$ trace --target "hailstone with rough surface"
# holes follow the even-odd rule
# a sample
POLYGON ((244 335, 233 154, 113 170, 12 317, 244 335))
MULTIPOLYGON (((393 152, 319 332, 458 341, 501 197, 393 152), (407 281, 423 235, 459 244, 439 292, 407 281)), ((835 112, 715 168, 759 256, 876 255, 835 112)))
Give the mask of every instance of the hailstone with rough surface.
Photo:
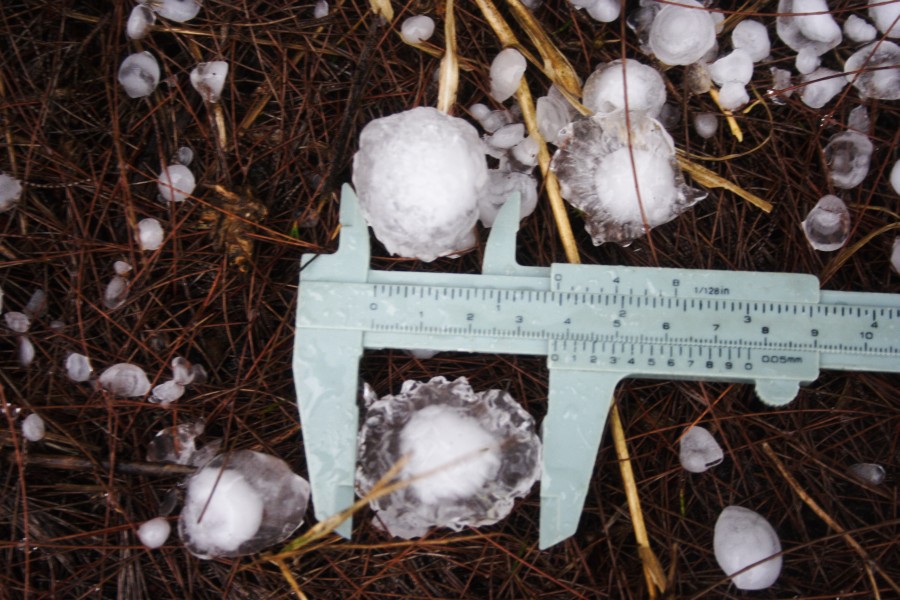
POLYGON ((858 91, 862 98, 876 98, 884 100, 900 100, 900 46, 892 42, 884 40, 880 42, 875 42, 862 48, 846 60, 844 68, 845 77, 858 91))
POLYGON ((596 114, 604 115, 627 108, 631 111, 644 111, 651 117, 658 117, 666 100, 666 89, 661 75, 656 69, 632 59, 620 59, 598 66, 585 82, 583 90, 583 105, 596 114), (625 94, 626 86, 628 91, 627 101, 625 94))
POLYGON ((411 480, 409 486, 370 502, 377 514, 373 522, 391 535, 407 539, 422 536, 432 527, 447 527, 457 531, 466 526, 476 527, 494 524, 510 513, 515 499, 525 496, 539 477, 541 446, 532 417, 503 390, 474 392, 465 377, 450 381, 437 376, 426 383, 406 381, 399 394, 379 399, 367 386, 365 397, 367 410, 359 436, 358 487, 364 495, 404 455, 409 457, 401 473, 401 478, 411 480))
POLYGON ((723 451, 711 433, 706 428, 695 426, 687 430, 682 436, 679 446, 679 455, 681 464, 685 470, 694 473, 701 473, 721 463, 724 457, 723 451))
POLYGON ((739 49, 735 50, 717 60, 709 66, 709 73, 711 77, 717 84, 721 86, 727 83, 734 82, 739 83, 743 86, 748 84, 752 77, 753 73, 753 62, 751 56, 743 50, 739 49))
POLYGON ((842 91, 847 81, 839 72, 826 68, 819 68, 803 77, 800 95, 802 101, 809 107, 818 109, 823 107, 842 91))
POLYGON ((703 6, 695 0, 675 0, 671 3, 665 4, 652 21, 649 32, 649 47, 653 54, 662 62, 669 65, 687 65, 699 61, 716 44, 716 28, 714 20, 703 6))
POLYGON ((900 37, 900 3, 896 2, 883 2, 876 6, 869 6, 868 11, 869 16, 874 22, 876 27, 889 38, 896 38, 900 37))
POLYGON ((68 354, 65 364, 68 378, 73 381, 78 382, 84 382, 89 380, 93 370, 87 357, 79 353, 72 353, 68 354))
POLYGON ((704 139, 708 139, 714 136, 718 128, 718 118, 716 114, 712 113, 699 113, 694 116, 693 122, 694 128, 698 135, 704 139))
POLYGON ((133 7, 126 24, 126 34, 129 39, 138 40, 147 36, 151 27, 156 22, 156 14, 145 4, 139 3, 133 7))
POLYGON ((193 87, 203 97, 204 101, 211 103, 216 103, 220 100, 225 81, 229 70, 229 64, 225 61, 212 61, 200 63, 190 72, 190 80, 193 87))
POLYGON ((490 84, 491 88, 490 95, 498 102, 503 102, 510 98, 516 91, 525 72, 527 64, 525 59, 519 51, 514 48, 506 48, 499 53, 492 62, 490 69, 490 84))
POLYGON ((14 207, 21 197, 22 190, 22 186, 20 181, 8 175, 0 174, 0 212, 4 212, 14 207))
POLYGON ((844 23, 843 28, 844 35, 853 42, 862 43, 867 43, 873 41, 877 34, 876 28, 857 15, 851 14, 844 23))
POLYGON ((556 144, 560 132, 575 116, 575 110, 555 86, 551 86, 546 96, 539 97, 536 102, 536 118, 538 129, 541 134, 548 143, 556 144))
POLYGON ((4 314, 4 319, 7 327, 12 331, 16 333, 24 333, 28 331, 31 324, 31 320, 29 316, 22 312, 16 311, 10 311, 4 314))
POLYGON ((377 237, 390 253, 429 262, 438 257, 458 253, 474 244, 473 228, 478 217, 477 199, 487 180, 487 169, 482 143, 475 128, 464 120, 450 116, 428 107, 421 107, 372 121, 361 131, 359 151, 354 156, 352 177, 363 215, 377 237))
POLYGON ((99 377, 99 385, 117 397, 140 397, 145 395, 150 391, 151 385, 143 369, 135 365, 127 363, 118 363, 106 369, 99 377))
POLYGON ((401 36, 404 42, 411 44, 418 44, 431 38, 435 29, 435 23, 431 17, 424 15, 418 15, 405 19, 401 26, 401 36))
POLYGON ((162 245, 164 237, 164 232, 160 223, 156 218, 146 218, 138 222, 138 231, 137 240, 142 251, 155 251, 162 245))
MULTIPOLYGON (((728 506, 722 511, 716 522, 714 532, 714 551, 717 562, 724 572, 729 576, 751 565, 781 552, 781 544, 776 532, 766 519, 754 511, 738 506, 728 506)), ((779 555, 731 578, 738 590, 758 590, 770 587, 780 575, 783 558, 779 555)))
POLYGON ((801 224, 808 242, 815 250, 824 251, 836 251, 845 245, 850 235, 850 216, 846 204, 839 198, 833 195, 826 195, 819 200, 801 224))
POLYGON ((155 90, 160 78, 160 70, 158 62, 150 52, 146 51, 132 54, 125 58, 118 71, 118 80, 125 90, 126 94, 131 98, 136 98, 148 96, 155 90))

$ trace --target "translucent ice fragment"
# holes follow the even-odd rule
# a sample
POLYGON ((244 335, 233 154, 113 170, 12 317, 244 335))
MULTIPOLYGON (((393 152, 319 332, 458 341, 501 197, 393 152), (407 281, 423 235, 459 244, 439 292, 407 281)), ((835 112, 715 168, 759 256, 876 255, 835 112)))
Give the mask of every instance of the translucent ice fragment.
POLYGON ((845 189, 851 189, 859 185, 867 176, 870 164, 870 160, 874 147, 868 137, 856 131, 846 131, 834 135, 829 141, 824 150, 824 155, 829 167, 828 177, 835 187, 845 189))
POLYGON ((184 386, 174 381, 169 380, 152 388, 152 396, 148 399, 152 402, 156 402, 167 405, 177 400, 183 395, 185 390, 184 386))
POLYGON ((319 19, 323 18, 328 16, 329 12, 329 5, 327 0, 317 0, 314 7, 314 18, 319 19))
POLYGON ((478 200, 479 210, 479 219, 485 227, 492 227, 497 214, 512 192, 520 192, 520 219, 527 217, 534 211, 537 203, 537 183, 533 176, 524 173, 508 172, 491 169, 489 173, 489 180, 478 200))
POLYGON ((819 200, 801 224, 805 235, 809 243, 815 250, 826 251, 834 251, 845 245, 850 233, 850 215, 845 203, 839 198, 833 195, 826 195, 819 200))
POLYGON ((28 367, 33 361, 35 357, 35 348, 30 338, 26 335, 20 335, 17 340, 18 350, 18 356, 21 366, 28 367))
POLYGON ((67 356, 65 364, 68 378, 73 381, 78 382, 84 382, 89 380, 93 370, 87 357, 79 353, 72 352, 67 356))
POLYGON ((513 147, 511 152, 512 158, 522 166, 529 169, 537 164, 539 148, 535 139, 529 135, 513 147))
POLYGON ((136 98, 148 96, 154 91, 159 82, 160 76, 160 70, 158 62, 152 54, 146 51, 132 54, 125 58, 118 71, 118 80, 125 90, 126 94, 131 98, 136 98))
POLYGON ((401 36, 404 41, 409 44, 418 44, 431 38, 435 29, 435 23, 431 17, 424 15, 418 15, 405 19, 401 26, 401 36))
POLYGON ((868 13, 870 18, 878 29, 889 38, 896 38, 900 37, 900 9, 900 3, 896 2, 884 3, 877 6, 869 6, 868 13))
POLYGON ((189 551, 200 558, 233 557, 257 552, 282 541, 292 534, 303 522, 309 499, 309 483, 293 472, 282 459, 256 452, 244 450, 217 457, 188 480, 184 506, 178 522, 179 535, 189 551))
POLYGON ((709 66, 709 73, 712 79, 721 86, 727 83, 734 82, 740 83, 743 86, 747 85, 751 79, 753 74, 753 61, 748 53, 740 49, 736 49, 729 54, 722 57, 717 60, 709 66))
POLYGON ((220 100, 225 81, 229 70, 229 64, 225 61, 212 61, 200 63, 190 72, 190 80, 193 87, 203 98, 207 102, 216 103, 220 100))
POLYGON ((569 103, 552 85, 547 96, 539 97, 536 103, 536 117, 538 128, 541 134, 548 143, 556 144, 560 131, 574 118, 574 110, 569 103))
POLYGON ((855 478, 871 485, 880 485, 884 481, 886 473, 884 467, 878 464, 872 463, 856 463, 848 468, 849 474, 855 478))
POLYGON ((156 12, 161 16, 167 19, 177 22, 185 22, 196 17, 200 10, 201 6, 200 0, 154 0, 153 5, 156 12))
POLYGON ((887 40, 882 40, 863 47, 846 60, 844 69, 846 78, 858 91, 862 98, 876 98, 886 100, 900 100, 900 46, 887 40))
POLYGON ((180 385, 186 386, 192 383, 194 378, 194 374, 190 361, 182 357, 175 357, 172 361, 171 368, 172 366, 173 380, 180 385))
POLYGON ((141 249, 145 251, 155 251, 162 245, 164 237, 164 232, 159 220, 152 218, 146 218, 138 222, 138 242, 141 249))
POLYGON ((873 41, 877 34, 876 28, 857 15, 851 14, 845 21, 843 27, 843 32, 845 36, 854 42, 861 43, 865 43, 873 41))
POLYGON ((486 140, 492 147, 500 149, 508 149, 513 147, 524 139, 525 133, 525 128, 523 124, 519 123, 514 123, 500 128, 491 136, 486 140))
POLYGON ((706 428, 695 426, 687 430, 682 436, 679 447, 679 455, 681 464, 684 469, 693 473, 701 473, 721 463, 724 457, 723 451, 711 433, 706 428))
POLYGON ((718 119, 716 115, 712 113, 699 113, 694 116, 693 124, 695 130, 699 136, 705 139, 708 139, 714 136, 718 127, 718 119))
POLYGON ((103 302, 106 307, 110 309, 114 309, 123 305, 127 298, 129 290, 128 285, 128 280, 119 275, 115 275, 108 283, 104 290, 103 302))
POLYGON ((840 93, 848 81, 836 71, 826 68, 819 68, 803 77, 800 98, 807 106, 818 109, 824 106, 840 93))
POLYGON ((712 18, 700 3, 694 0, 677 0, 670 4, 666 3, 653 20, 649 32, 649 47, 653 54, 662 62, 669 65, 687 65, 698 61, 714 46, 716 37, 715 24, 712 18))
POLYGON ((361 132, 359 150, 354 157, 352 178, 365 219, 390 253, 427 261, 464 250, 474 242, 472 229, 478 217, 477 198, 488 178, 482 143, 474 127, 462 119, 449 116, 429 107, 420 107, 405 112, 374 120, 365 126, 361 132))
POLYGON ((25 418, 21 425, 22 434, 25 439, 32 442, 36 442, 41 440, 45 437, 46 429, 44 420, 37 413, 32 413, 25 418))
POLYGON ((614 113, 609 116, 578 120, 569 125, 561 136, 560 146, 550 166, 558 175, 562 196, 574 206, 585 213, 586 228, 596 245, 607 242, 628 243, 646 233, 644 222, 651 228, 669 222, 705 196, 686 185, 675 160, 673 140, 657 120, 640 113, 630 114, 631 147, 623 113, 614 113))
POLYGON ((138 529, 137 535, 142 544, 149 549, 156 549, 162 546, 168 538, 171 532, 171 526, 165 517, 157 517, 143 523, 138 529))
POLYGON ((179 147, 173 159, 173 164, 179 164, 188 167, 193 160, 194 156, 193 150, 190 147, 185 146, 179 147))
POLYGON ((848 118, 848 128, 863 134, 867 134, 871 124, 867 109, 863 104, 852 109, 848 118))
POLYGON ((894 164, 891 170, 889 177, 889 181, 891 186, 896 194, 900 195, 900 158, 894 164))
POLYGON ((196 186, 196 181, 193 174, 189 168, 183 165, 177 164, 163 168, 158 177, 158 187, 160 195, 164 201, 171 202, 182 202, 193 193, 196 186))
POLYGON ((127 37, 134 40, 138 40, 147 36, 151 27, 156 22, 156 15, 146 4, 140 3, 134 6, 130 14, 126 24, 126 33, 127 37))
POLYGON ((790 97, 793 93, 791 78, 791 74, 788 70, 775 67, 770 67, 773 81, 772 88, 767 92, 776 104, 784 104, 784 99, 790 97))
POLYGON ((744 19, 736 26, 732 32, 732 45, 737 50, 742 50, 748 54, 754 63, 764 60, 770 53, 771 45, 767 29, 765 25, 759 21, 748 19, 744 19))
POLYGON ((827 10, 829 10, 826 0, 780 0, 778 6, 778 16, 776 20, 776 30, 780 39, 793 50, 798 52, 805 48, 813 52, 816 56, 820 56, 835 47, 841 42, 842 36, 841 30, 827 10))
POLYGON ((151 385, 143 369, 135 365, 127 363, 118 363, 106 369, 99 377, 100 386, 116 396, 123 397, 140 397, 145 395, 150 391, 151 385))
MULTIPOLYGON (((750 565, 781 552, 781 544, 776 532, 766 519, 754 511, 738 506, 728 506, 722 511, 717 520, 714 531, 714 553, 719 566, 728 576, 750 565)), ((733 577, 732 581, 739 590, 758 590, 770 587, 780 575, 783 558, 779 555, 733 577)))
POLYGON ((14 332, 19 333, 23 333, 27 332, 31 324, 31 318, 22 312, 15 311, 11 311, 4 314, 4 319, 8 328, 14 332))
POLYGON ((507 48, 499 52, 492 62, 490 69, 490 77, 491 95, 497 102, 503 102, 510 98, 518 88, 522 77, 526 69, 526 60, 519 51, 514 48, 507 48))
POLYGON ((202 419, 194 423, 183 423, 176 426, 168 427, 158 432, 148 445, 147 462, 165 462, 186 465, 201 466, 194 460, 197 450, 196 439, 205 429, 205 423, 202 419))
POLYGON ((22 190, 22 186, 20 181, 8 175, 0 173, 0 212, 4 212, 14 207, 21 197, 22 190))
POLYGON ((666 90, 662 77, 656 69, 631 58, 624 61, 616 60, 599 66, 586 80, 583 90, 583 105, 597 114, 603 115, 627 108, 632 111, 644 111, 654 118, 658 116, 666 99, 666 90), (626 101, 625 92, 626 85, 628 90, 628 96, 626 101))
POLYGON ((451 381, 438 376, 426 383, 406 381, 399 394, 378 399, 369 389, 366 395, 367 411, 359 437, 359 462, 356 479, 363 494, 407 451, 411 459, 404 468, 403 477, 421 476, 409 486, 370 503, 377 512, 375 523, 393 535, 409 539, 423 535, 432 527, 448 527, 457 531, 466 526, 476 527, 495 523, 511 512, 514 499, 526 495, 540 474, 540 445, 533 418, 506 393, 500 390, 475 393, 464 377, 451 381))

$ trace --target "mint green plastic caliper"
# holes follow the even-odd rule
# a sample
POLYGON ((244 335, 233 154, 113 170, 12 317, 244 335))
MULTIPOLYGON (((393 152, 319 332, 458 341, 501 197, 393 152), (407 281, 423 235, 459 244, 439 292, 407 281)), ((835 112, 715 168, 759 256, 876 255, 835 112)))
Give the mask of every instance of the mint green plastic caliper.
MULTIPOLYGON (((759 398, 773 407, 791 402, 801 384, 815 381, 821 369, 900 372, 900 295, 820 291, 818 280, 811 275, 559 264, 547 268, 518 266, 514 258, 519 209, 517 196, 508 201, 497 218, 488 241, 481 275, 371 271, 368 230, 351 187, 342 189, 340 244, 335 255, 303 255, 297 309, 294 372, 304 443, 317 518, 321 520, 353 504, 358 422, 358 365, 364 349, 404 348, 548 356, 548 412, 542 424, 543 454, 541 489, 540 548, 556 544, 576 531, 615 387, 623 377, 728 381, 754 384, 759 398)), ((337 532, 349 538, 352 524, 347 520, 337 532)))

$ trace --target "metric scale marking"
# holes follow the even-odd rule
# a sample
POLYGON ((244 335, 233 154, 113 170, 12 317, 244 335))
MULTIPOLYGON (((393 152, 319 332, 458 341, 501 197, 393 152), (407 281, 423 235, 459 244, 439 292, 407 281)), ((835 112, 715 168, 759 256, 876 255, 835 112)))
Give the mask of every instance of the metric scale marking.
MULTIPOLYGON (((759 398, 776 407, 793 400, 800 385, 816 380, 820 369, 900 372, 900 295, 820 291, 818 280, 811 275, 560 264, 544 267, 523 267, 514 261, 519 199, 513 197, 499 213, 486 247, 482 275, 377 271, 369 269, 369 234, 351 187, 342 189, 340 246, 334 255, 304 255, 299 288, 294 369, 305 446, 317 517, 321 520, 353 504, 356 453, 358 363, 365 348, 405 348, 548 356, 548 410, 543 422, 540 547, 544 549, 575 533, 615 387, 625 377, 724 381, 754 384, 759 398)), ((347 521, 338 531, 349 538, 351 524, 347 521)))

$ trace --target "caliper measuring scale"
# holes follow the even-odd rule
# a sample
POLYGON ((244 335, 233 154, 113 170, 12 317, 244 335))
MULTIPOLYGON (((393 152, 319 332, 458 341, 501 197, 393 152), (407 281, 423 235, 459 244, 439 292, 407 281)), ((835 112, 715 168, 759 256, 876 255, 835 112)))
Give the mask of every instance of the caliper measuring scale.
MULTIPOLYGON (((520 266, 515 260, 515 239, 518 228, 518 196, 512 197, 500 211, 487 241, 481 275, 370 270, 369 234, 352 188, 344 185, 340 208, 341 228, 338 252, 330 255, 303 255, 300 277, 293 366, 304 443, 317 518, 321 520, 353 504, 358 422, 358 368, 364 349, 398 348, 548 356, 548 411, 542 423, 543 450, 540 501, 540 548, 547 548, 576 532, 616 384, 626 377, 722 381, 753 384, 760 399, 771 406, 783 406, 795 397, 800 385, 815 381, 821 369, 900 372, 900 294, 820 291, 817 277, 800 274, 558 264, 547 267, 520 266)), ((349 538, 352 523, 348 520, 336 531, 349 538)))

